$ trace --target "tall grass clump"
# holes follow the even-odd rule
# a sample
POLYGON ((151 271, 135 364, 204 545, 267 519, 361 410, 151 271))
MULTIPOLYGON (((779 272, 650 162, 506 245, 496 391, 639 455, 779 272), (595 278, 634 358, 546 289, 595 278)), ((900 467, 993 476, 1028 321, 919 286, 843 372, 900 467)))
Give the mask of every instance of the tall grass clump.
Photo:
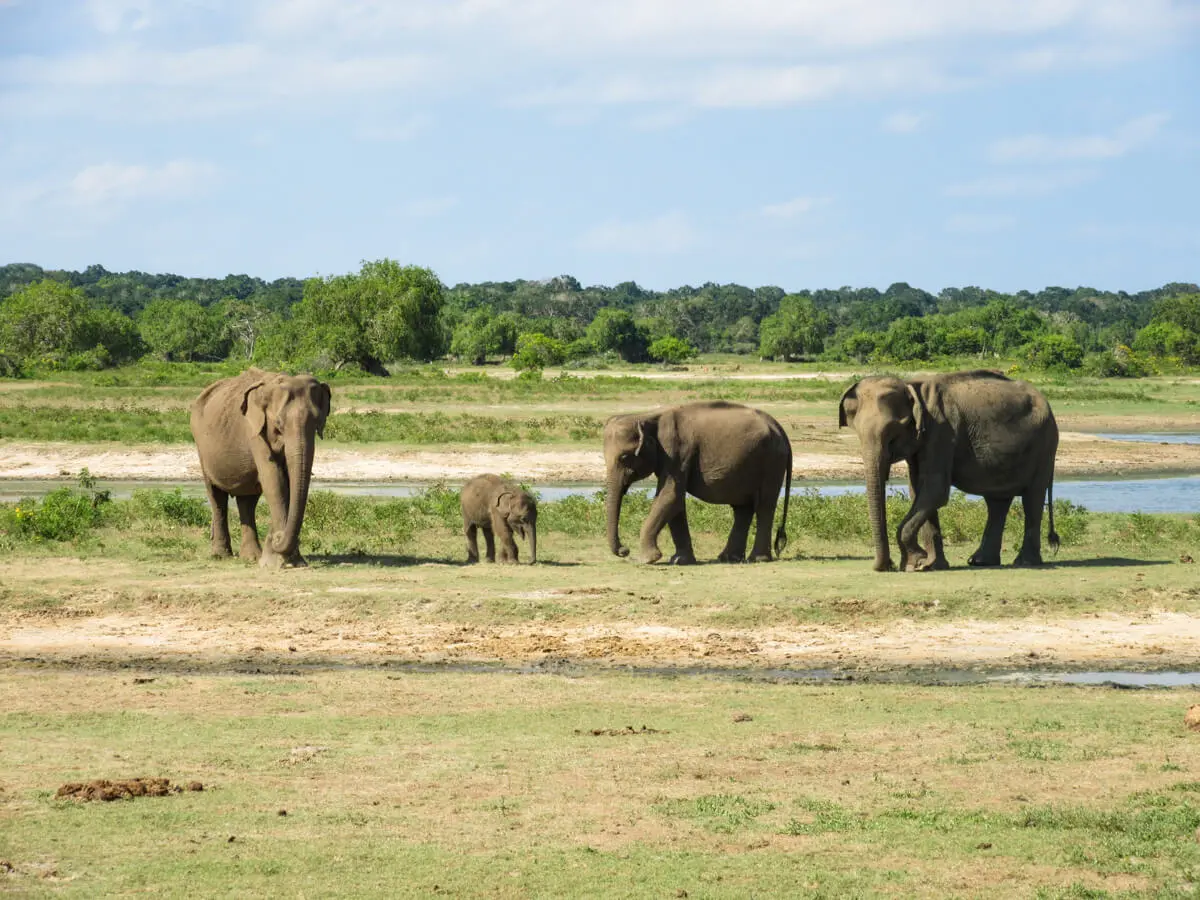
POLYGON ((110 520, 113 510, 108 491, 97 490, 95 480, 85 467, 78 476, 79 488, 61 487, 47 494, 40 499, 25 498, 14 504, 0 504, 0 545, 7 543, 9 550, 21 543, 64 542, 76 540, 110 520))

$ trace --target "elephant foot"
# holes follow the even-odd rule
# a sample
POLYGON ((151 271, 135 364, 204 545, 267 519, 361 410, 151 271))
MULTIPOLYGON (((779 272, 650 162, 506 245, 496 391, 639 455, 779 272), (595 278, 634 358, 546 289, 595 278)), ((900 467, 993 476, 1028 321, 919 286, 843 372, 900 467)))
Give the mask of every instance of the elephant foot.
POLYGON ((261 559, 262 553, 261 547, 256 546, 243 546, 239 552, 239 558, 248 562, 257 562, 261 559))
POLYGON ((223 546, 214 546, 211 550, 211 557, 214 559, 224 559, 232 557, 232 553, 231 548, 223 546))
POLYGON ((754 563, 765 562, 769 562, 773 560, 772 554, 768 551, 763 553, 753 553, 749 558, 749 562, 754 563))
POLYGON ((630 552, 628 547, 620 546, 613 554, 621 558, 625 558, 628 557, 630 552))
POLYGON ((641 561, 645 564, 653 564, 662 559, 662 553, 656 548, 652 548, 643 551, 641 555, 641 561))
POLYGON ((669 564, 678 566, 691 565, 695 565, 697 562, 694 555, 688 554, 687 555, 676 553, 669 560, 669 564))
POLYGON ((746 562, 744 554, 738 555, 727 551, 723 551, 718 555, 717 560, 722 563, 742 563, 746 562))
POLYGON ((895 571, 895 565, 889 557, 883 560, 876 560, 873 566, 873 570, 877 572, 888 572, 895 571))
POLYGON ((971 556, 968 560, 968 565, 972 567, 997 567, 1001 565, 1001 561, 999 557, 984 556, 978 553, 971 556))
POLYGON ((302 568, 309 566, 307 562, 299 553, 287 557, 270 550, 265 550, 259 559, 259 567, 269 569, 302 568))
POLYGON ((1040 553, 1035 556, 1022 553, 1015 558, 1013 563, 1013 567, 1026 568, 1040 567, 1044 564, 1040 553))
POLYGON ((928 556, 916 562, 914 571, 935 571, 948 570, 950 567, 947 561, 943 558, 929 557, 928 556))

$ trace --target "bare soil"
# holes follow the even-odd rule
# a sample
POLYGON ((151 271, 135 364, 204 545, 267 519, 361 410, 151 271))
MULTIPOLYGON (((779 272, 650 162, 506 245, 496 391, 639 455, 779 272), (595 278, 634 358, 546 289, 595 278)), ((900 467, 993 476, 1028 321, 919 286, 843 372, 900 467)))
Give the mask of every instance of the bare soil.
POLYGON ((965 620, 936 624, 904 620, 876 626, 825 625, 743 628, 682 627, 621 622, 572 626, 537 623, 516 625, 417 624, 391 620, 377 624, 301 617, 227 623, 214 618, 150 614, 52 617, 7 615, 0 623, 0 665, 66 665, 83 668, 123 666, 210 671, 296 666, 502 663, 512 665, 575 664, 592 667, 891 670, 895 669, 1194 668, 1200 665, 1200 619, 1179 613, 1149 611, 1135 614, 1096 614, 1064 619, 965 620))
MULTIPOLYGON (((498 448, 494 445, 428 449, 366 446, 347 448, 320 446, 314 465, 314 479, 329 482, 408 482, 463 481, 483 472, 502 472, 536 484, 603 482, 604 464, 600 448, 582 449, 570 447, 498 448)), ((191 445, 130 447, 60 443, 12 443, 0 444, 0 479, 49 479, 71 477, 85 466, 94 476, 105 479, 165 481, 201 479, 196 451, 191 445)), ((1148 443, 1110 440, 1086 433, 1068 431, 1061 435, 1056 467, 1057 475, 1106 476, 1200 471, 1200 445, 1148 443)), ((798 480, 860 479, 864 473, 857 439, 852 433, 815 429, 794 441, 793 477, 798 480)), ((893 477, 904 479, 903 465, 895 467, 893 477)))

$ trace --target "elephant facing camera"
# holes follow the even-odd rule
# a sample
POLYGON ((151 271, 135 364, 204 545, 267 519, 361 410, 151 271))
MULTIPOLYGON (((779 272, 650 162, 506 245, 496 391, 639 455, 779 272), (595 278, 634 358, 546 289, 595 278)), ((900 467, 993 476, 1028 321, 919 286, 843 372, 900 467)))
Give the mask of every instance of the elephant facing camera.
POLYGON ((529 564, 535 564, 537 560, 537 501, 528 491, 494 474, 485 474, 474 477, 464 485, 459 495, 469 564, 479 562, 478 532, 482 530, 485 542, 486 560, 490 562, 497 562, 496 545, 499 541, 499 563, 519 563, 519 552, 514 535, 527 542, 529 549, 529 564))

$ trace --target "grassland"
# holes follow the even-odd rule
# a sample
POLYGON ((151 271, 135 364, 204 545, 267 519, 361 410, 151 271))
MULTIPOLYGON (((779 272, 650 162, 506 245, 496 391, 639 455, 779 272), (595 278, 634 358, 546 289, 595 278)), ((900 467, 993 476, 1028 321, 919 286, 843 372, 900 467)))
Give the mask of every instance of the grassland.
POLYGON ((24 896, 87 897, 150 893, 156 896, 760 897, 1188 897, 1200 879, 1200 743, 1182 727, 1186 698, 1177 692, 981 687, 952 689, 873 685, 791 686, 702 679, 331 672, 284 676, 173 676, 132 670, 117 674, 6 671, 0 675, 0 742, 4 747, 1 817, 4 888, 24 896), (52 797, 63 782, 153 775, 204 783, 204 792, 87 805, 52 797))

